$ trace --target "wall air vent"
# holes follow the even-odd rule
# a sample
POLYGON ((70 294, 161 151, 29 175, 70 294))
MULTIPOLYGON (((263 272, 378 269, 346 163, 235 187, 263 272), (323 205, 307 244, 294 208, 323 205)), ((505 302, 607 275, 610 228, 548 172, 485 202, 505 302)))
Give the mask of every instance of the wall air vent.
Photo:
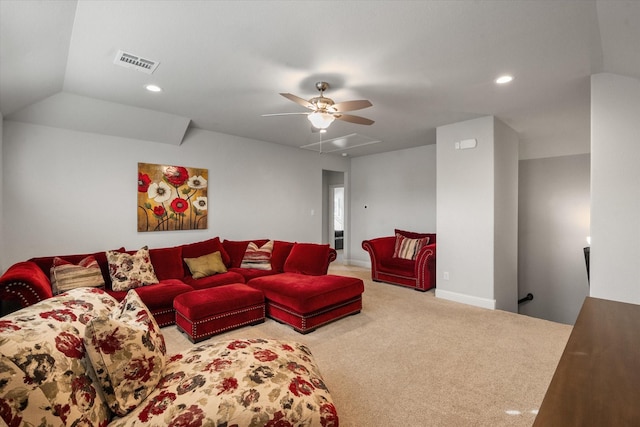
POLYGON ((140 56, 129 53, 119 50, 114 60, 114 64, 122 66, 128 68, 132 68, 139 71, 143 72, 147 74, 152 74, 159 65, 159 61, 152 60, 140 57, 140 56))

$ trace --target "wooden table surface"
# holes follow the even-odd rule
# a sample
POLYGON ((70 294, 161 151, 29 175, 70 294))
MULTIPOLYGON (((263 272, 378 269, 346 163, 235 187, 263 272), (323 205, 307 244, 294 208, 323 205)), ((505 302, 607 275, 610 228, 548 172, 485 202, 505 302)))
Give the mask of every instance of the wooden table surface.
POLYGON ((640 305, 624 303, 588 297, 584 303, 534 423, 534 426, 546 427, 563 426, 640 426, 640 305))

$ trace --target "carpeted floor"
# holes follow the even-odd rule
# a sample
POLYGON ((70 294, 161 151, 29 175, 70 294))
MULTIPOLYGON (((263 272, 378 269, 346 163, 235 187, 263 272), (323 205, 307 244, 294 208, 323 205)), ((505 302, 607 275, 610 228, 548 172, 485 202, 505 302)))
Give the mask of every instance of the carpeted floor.
MULTIPOLYGON (((213 337, 210 341, 232 338, 255 338, 260 337, 297 341, 307 344, 312 351, 335 401, 342 427, 385 426, 420 427, 427 426, 531 426, 571 331, 571 326, 500 311, 488 310, 435 298, 433 292, 422 293, 411 289, 371 281, 369 270, 351 266, 333 265, 330 270, 334 274, 358 276, 365 281, 362 313, 334 322, 306 335, 299 334, 289 327, 268 319, 264 324, 243 328, 213 337)), ((173 326, 163 329, 170 355, 193 345, 173 326)))

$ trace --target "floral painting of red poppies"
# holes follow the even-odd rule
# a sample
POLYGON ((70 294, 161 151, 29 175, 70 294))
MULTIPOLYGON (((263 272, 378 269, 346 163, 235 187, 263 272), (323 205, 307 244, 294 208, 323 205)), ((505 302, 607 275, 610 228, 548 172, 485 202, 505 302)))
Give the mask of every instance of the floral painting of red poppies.
POLYGON ((203 169, 178 166, 138 163, 138 205, 137 210, 138 228, 139 232, 207 229, 208 197, 208 169, 203 169))

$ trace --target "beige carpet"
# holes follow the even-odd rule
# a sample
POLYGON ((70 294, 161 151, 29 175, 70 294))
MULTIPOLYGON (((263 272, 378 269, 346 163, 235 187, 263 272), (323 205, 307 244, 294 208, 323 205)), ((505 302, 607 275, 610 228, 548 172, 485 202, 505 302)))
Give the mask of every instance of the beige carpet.
MULTIPOLYGON (((332 274, 353 275, 364 279, 363 312, 334 322, 306 335, 299 334, 289 327, 268 319, 264 324, 243 328, 213 337, 210 341, 232 338, 252 338, 261 337, 297 341, 307 344, 312 351, 335 401, 342 427, 357 426, 531 426, 540 405, 570 333, 570 326, 500 311, 492 311, 435 298, 433 292, 422 293, 411 289, 371 281, 368 269, 336 265, 331 267, 332 274)), ((170 354, 178 352, 193 345, 173 326, 163 329, 170 354)))

